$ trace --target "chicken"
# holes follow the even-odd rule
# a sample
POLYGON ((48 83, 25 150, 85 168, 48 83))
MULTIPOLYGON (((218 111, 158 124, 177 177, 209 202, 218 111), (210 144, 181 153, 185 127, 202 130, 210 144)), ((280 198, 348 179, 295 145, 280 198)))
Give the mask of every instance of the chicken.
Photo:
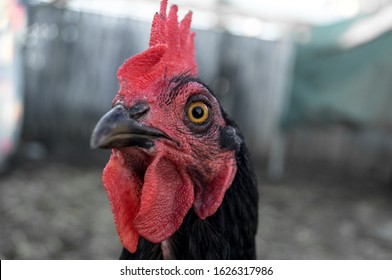
POLYGON ((117 75, 121 87, 113 100, 112 109, 99 120, 91 136, 91 147, 112 149, 112 153, 103 173, 103 182, 110 201, 117 233, 124 248, 120 259, 252 259, 256 257, 255 244, 258 216, 258 192, 247 149, 236 124, 227 116, 210 88, 197 78, 194 43, 194 33, 190 31, 192 12, 188 13, 179 24, 177 16, 177 5, 172 5, 167 16, 167 0, 162 0, 159 14, 155 14, 152 25, 149 48, 145 51, 128 59, 119 69, 117 75))

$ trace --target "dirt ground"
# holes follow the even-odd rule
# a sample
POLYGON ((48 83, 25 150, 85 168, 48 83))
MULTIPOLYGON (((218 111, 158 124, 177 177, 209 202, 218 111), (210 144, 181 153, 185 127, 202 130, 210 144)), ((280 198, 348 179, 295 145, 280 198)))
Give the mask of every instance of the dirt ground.
MULTIPOLYGON (((270 183, 260 174, 260 216, 258 237, 258 258, 263 259, 392 259, 392 188, 384 183, 378 183, 373 180, 341 178, 321 172, 309 174, 303 172, 289 172, 284 180, 279 183, 270 183)), ((88 160, 69 160, 53 157, 36 160, 20 158, 0 178, 0 259, 117 259, 121 248, 116 235, 108 201, 101 182, 101 174, 104 162, 93 164, 88 160)))

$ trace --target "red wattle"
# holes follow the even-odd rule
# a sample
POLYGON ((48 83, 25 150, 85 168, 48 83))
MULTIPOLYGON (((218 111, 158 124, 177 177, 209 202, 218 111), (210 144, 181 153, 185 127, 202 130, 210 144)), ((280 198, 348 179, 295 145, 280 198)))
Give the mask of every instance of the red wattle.
POLYGON ((138 190, 137 188, 141 187, 141 183, 133 173, 133 169, 126 168, 122 165, 120 160, 117 159, 116 153, 113 152, 110 159, 103 172, 103 183, 109 199, 114 217, 114 221, 119 238, 123 246, 131 252, 136 252, 139 236, 137 230, 135 229, 133 221, 139 209, 139 199, 137 194, 138 190))
POLYGON ((188 176, 184 173, 169 159, 163 156, 157 156, 149 166, 146 172, 142 193, 139 212, 136 217, 134 222, 139 234, 148 240, 155 243, 160 242, 170 237, 181 225, 185 216, 193 204, 194 194, 193 185, 188 176))

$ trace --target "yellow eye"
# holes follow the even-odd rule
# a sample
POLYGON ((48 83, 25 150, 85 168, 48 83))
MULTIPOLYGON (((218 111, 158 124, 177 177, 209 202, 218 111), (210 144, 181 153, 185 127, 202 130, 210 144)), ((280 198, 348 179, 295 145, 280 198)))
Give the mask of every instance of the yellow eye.
POLYGON ((207 105, 205 103, 198 101, 190 104, 189 108, 188 106, 188 112, 187 112, 189 120, 196 124, 201 124, 205 122, 208 118, 209 114, 209 110, 207 105))

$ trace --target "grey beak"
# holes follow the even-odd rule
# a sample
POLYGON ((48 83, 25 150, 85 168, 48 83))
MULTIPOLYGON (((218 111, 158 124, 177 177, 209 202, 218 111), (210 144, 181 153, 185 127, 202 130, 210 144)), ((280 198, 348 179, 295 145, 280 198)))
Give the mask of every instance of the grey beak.
POLYGON ((91 136, 90 143, 91 148, 95 149, 98 148, 106 149, 132 146, 136 146, 144 148, 148 148, 154 145, 154 139, 162 137, 168 138, 165 133, 157 129, 143 125, 133 118, 131 116, 127 110, 121 105, 117 105, 104 115, 98 122, 95 127, 91 136))

